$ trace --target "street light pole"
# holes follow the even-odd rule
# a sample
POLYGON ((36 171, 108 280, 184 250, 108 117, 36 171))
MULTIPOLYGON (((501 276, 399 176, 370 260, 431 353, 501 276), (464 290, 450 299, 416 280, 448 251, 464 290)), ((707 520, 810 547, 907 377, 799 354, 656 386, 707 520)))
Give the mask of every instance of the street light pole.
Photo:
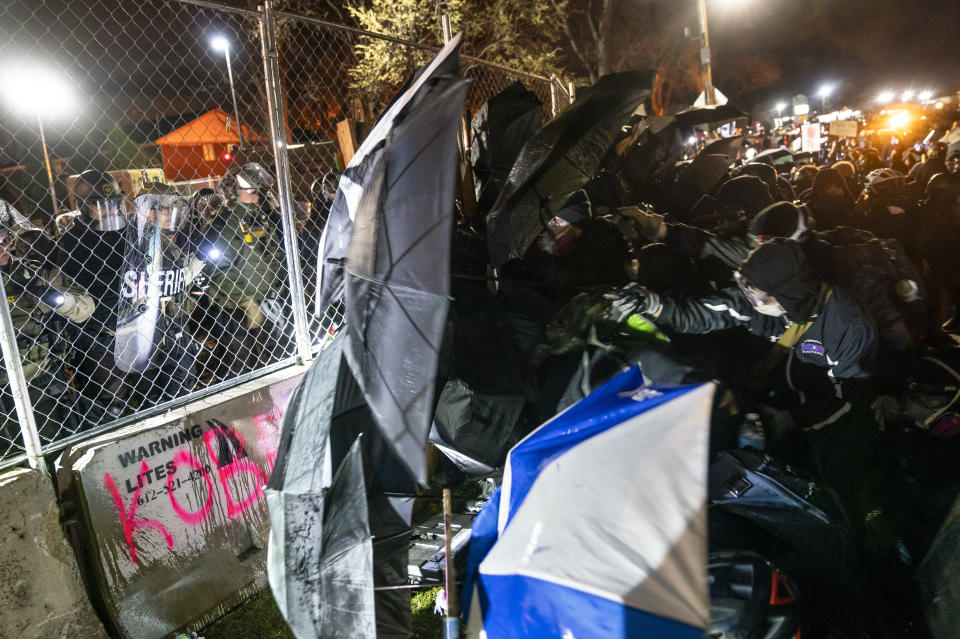
POLYGON ((49 191, 51 199, 53 216, 55 219, 59 213, 55 191, 51 162, 48 151, 42 122, 42 118, 39 114, 37 118, 48 180, 49 191))
POLYGON ((222 36, 215 37, 211 44, 216 49, 222 49, 224 54, 228 73, 228 77, 232 101, 234 118, 236 122, 237 132, 239 140, 239 147, 242 148, 244 143, 243 137, 242 126, 239 117, 239 113, 232 71, 229 42, 222 36))
POLYGON ((711 58, 708 27, 708 22, 706 0, 698 0, 698 9, 701 33, 701 47, 700 51, 701 65, 701 73, 705 102, 706 105, 717 105, 716 96, 714 87, 712 81, 711 58))

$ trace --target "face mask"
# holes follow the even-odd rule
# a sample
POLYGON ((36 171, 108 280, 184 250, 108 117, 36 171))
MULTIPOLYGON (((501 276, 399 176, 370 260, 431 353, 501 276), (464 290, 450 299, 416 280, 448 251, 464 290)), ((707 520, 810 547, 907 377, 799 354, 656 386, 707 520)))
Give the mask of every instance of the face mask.
POLYGON ((759 313, 767 316, 776 317, 780 317, 786 314, 786 310, 778 303, 768 303, 770 302, 755 306, 754 305, 754 310, 759 313))
POLYGON ((549 233, 544 233, 538 239, 538 247, 545 253, 555 256, 566 256, 571 254, 575 251, 576 245, 576 238, 571 234, 567 234, 558 238, 552 237, 549 233))

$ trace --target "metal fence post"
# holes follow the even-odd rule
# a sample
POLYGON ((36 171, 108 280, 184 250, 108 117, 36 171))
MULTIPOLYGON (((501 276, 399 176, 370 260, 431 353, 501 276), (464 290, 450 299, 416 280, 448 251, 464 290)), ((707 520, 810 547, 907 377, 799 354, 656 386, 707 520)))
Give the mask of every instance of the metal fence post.
POLYGON ((550 89, 551 111, 551 117, 555 117, 559 110, 558 106, 557 77, 555 74, 551 74, 550 79, 550 89))
POLYGON ((0 295, 2 299, 0 306, 0 345, 19 424, 25 452, 30 466, 46 475, 47 469, 42 456, 42 450, 31 400, 29 394, 28 385, 24 376, 14 327, 7 300, 4 278, 0 275, 0 295))
POLYGON ((280 75, 275 35, 275 24, 271 0, 266 0, 259 8, 261 13, 260 24, 266 91, 271 131, 271 139, 275 160, 283 231, 298 358, 303 362, 311 360, 311 351, 307 317, 295 224, 295 216, 292 198, 286 129, 281 94, 280 75))

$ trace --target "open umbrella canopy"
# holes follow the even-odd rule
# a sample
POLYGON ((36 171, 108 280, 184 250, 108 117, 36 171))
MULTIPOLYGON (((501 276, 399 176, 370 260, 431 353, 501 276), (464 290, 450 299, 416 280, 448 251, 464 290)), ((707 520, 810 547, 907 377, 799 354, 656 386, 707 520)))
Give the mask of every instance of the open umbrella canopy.
POLYGON ((467 84, 453 68, 449 74, 436 74, 395 118, 382 147, 371 155, 363 177, 361 197, 357 204, 346 266, 345 306, 350 340, 345 355, 385 439, 417 480, 426 484, 425 448, 432 417, 437 358, 446 323, 450 286, 450 246, 453 222, 458 131, 467 84))
POLYGON ((487 211, 492 207, 524 142, 541 127, 542 113, 542 104, 535 94, 524 87, 518 80, 483 104, 471 121, 472 136, 470 159, 473 169, 477 203, 481 211, 487 211))
POLYGON ((290 628, 298 639, 334 636, 343 628, 355 629, 354 637, 375 637, 372 551, 362 462, 358 439, 331 481, 331 461, 326 455, 332 423, 339 415, 353 409, 337 399, 337 384, 345 335, 339 335, 317 357, 291 397, 284 418, 276 464, 266 491, 271 523, 267 569, 273 596, 290 628))
POLYGON ((748 114, 729 104, 724 105, 702 106, 697 106, 689 108, 674 114, 675 121, 682 126, 691 126, 721 124, 739 119, 748 118, 748 114))
POLYGON ((757 154, 749 161, 752 163, 767 163, 775 166, 783 164, 789 164, 794 162, 794 155, 791 151, 784 147, 768 149, 757 154))
POLYGON ((364 176, 395 122, 418 97, 423 95, 421 89, 431 84, 436 78, 459 73, 458 47, 462 36, 458 33, 437 54, 434 59, 405 85, 390 104, 357 150, 341 177, 320 242, 317 267, 317 296, 314 313, 318 317, 323 317, 330 307, 342 302, 344 295, 344 269, 352 233, 353 222, 363 189, 364 176))
POLYGON ((697 156, 721 155, 726 156, 731 164, 736 159, 742 148, 744 140, 743 136, 730 136, 732 137, 721 138, 713 141, 702 149, 697 156))
POLYGON ((647 386, 637 367, 614 378, 527 437, 510 451, 498 499, 491 499, 474 522, 463 602, 470 602, 466 636, 513 637, 672 637, 700 639, 708 623, 706 520, 708 438, 713 385, 674 387, 647 386))
POLYGON ((652 73, 646 70, 606 75, 579 96, 577 100, 527 140, 515 162, 508 179, 487 219, 488 244, 491 263, 498 266, 509 260, 521 257, 549 220, 565 203, 573 193, 581 188, 595 176, 604 158, 621 134, 621 129, 636 109, 651 93, 652 73))

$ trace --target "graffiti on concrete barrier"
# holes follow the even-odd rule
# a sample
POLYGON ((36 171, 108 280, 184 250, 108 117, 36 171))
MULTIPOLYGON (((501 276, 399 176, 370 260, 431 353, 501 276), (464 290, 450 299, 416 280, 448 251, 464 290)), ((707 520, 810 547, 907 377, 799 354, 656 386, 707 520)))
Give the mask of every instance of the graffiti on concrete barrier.
POLYGON ((226 518, 237 518, 261 498, 274 464, 281 416, 275 407, 271 412, 255 416, 257 457, 265 461, 261 464, 251 460, 250 446, 240 431, 215 419, 174 431, 120 452, 117 458, 121 471, 135 471, 136 474, 116 477, 108 471, 104 473, 104 486, 112 497, 132 563, 138 564, 137 542, 140 535, 159 535, 171 551, 177 541, 169 529, 175 525, 198 526, 211 518, 216 503, 225 503, 226 518), (138 508, 148 508, 155 517, 138 514, 138 508))

